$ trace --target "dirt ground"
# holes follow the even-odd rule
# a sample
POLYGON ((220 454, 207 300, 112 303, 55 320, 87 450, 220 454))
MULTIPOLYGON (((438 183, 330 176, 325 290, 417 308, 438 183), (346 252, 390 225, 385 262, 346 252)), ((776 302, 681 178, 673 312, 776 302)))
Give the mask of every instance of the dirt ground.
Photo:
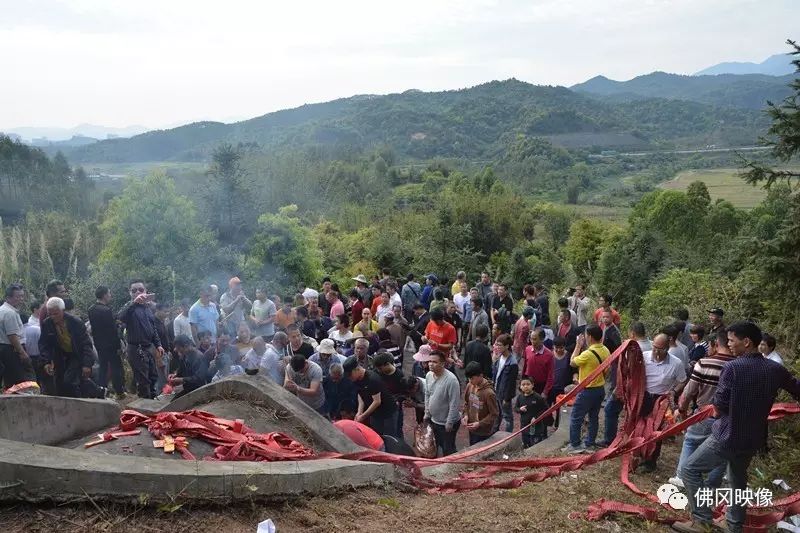
MULTIPOLYGON (((118 504, 96 504, 86 501, 57 506, 21 504, 0 507, 0 531, 11 533, 80 532, 192 532, 219 531, 227 533, 255 533, 258 522, 271 518, 280 533, 295 532, 326 533, 342 531, 383 531, 420 533, 450 531, 485 532, 522 532, 537 531, 560 532, 584 532, 597 531, 630 532, 664 531, 665 527, 626 516, 618 516, 606 521, 594 522, 569 518, 570 513, 585 511, 588 504, 601 498, 641 504, 646 503, 619 484, 619 460, 611 460, 574 473, 510 490, 480 490, 461 494, 429 495, 393 488, 364 489, 334 496, 292 500, 283 502, 241 504, 234 506, 165 506, 160 509, 118 504)), ((677 444, 666 445, 660 469, 654 474, 633 475, 633 479, 642 488, 653 491, 670 476, 677 456, 677 444)))

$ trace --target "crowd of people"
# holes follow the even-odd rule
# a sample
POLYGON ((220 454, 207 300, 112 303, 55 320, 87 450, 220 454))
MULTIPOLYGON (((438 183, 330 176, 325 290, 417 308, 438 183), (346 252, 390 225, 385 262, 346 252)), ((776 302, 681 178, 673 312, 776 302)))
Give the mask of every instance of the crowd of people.
MULTIPOLYGON (((350 420, 368 427, 386 441, 403 442, 405 409, 420 423, 430 423, 439 452, 445 456, 456 452, 456 434, 464 426, 471 445, 485 440, 499 430, 514 431, 517 417, 523 428, 604 362, 627 338, 638 343, 643 353, 646 377, 643 416, 647 415, 660 397, 667 397, 678 417, 713 403, 717 415, 689 427, 672 483, 688 489, 721 485, 726 466, 731 488, 744 488, 749 460, 766 442, 766 417, 780 387, 800 399, 800 384, 784 367, 774 339, 749 321, 726 325, 722 308, 709 309, 707 324, 692 324, 685 309, 676 310, 675 319, 649 338, 642 322, 631 322, 624 336, 612 295, 601 295, 595 309, 581 284, 557 299, 558 312, 551 324, 550 296, 542 283, 525 285, 516 303, 507 284, 494 282, 486 271, 472 285, 465 272, 458 272, 452 284, 429 273, 420 284, 411 273, 399 282, 387 269, 369 281, 363 274, 352 278, 353 287, 343 291, 326 277, 318 289, 304 286, 285 299, 257 285, 249 297, 238 277, 231 278, 224 293, 215 285, 201 287, 194 301, 184 298, 176 308, 156 301, 143 280, 131 280, 127 304, 113 311, 109 287, 99 286, 84 320, 77 315, 65 285, 57 279, 47 285, 42 303, 29 299, 22 285, 9 285, 0 312, 0 373, 6 393, 40 393, 74 397, 107 397, 109 385, 118 400, 128 396, 122 353, 129 364, 137 397, 182 394, 231 375, 260 375, 278 384, 331 421, 350 420)), ((569 443, 561 450, 570 454, 587 453, 614 441, 624 406, 616 390, 616 366, 612 365, 577 394, 569 416, 569 443), (600 440, 599 411, 604 410, 603 436, 600 440)), ((525 448, 545 439, 560 425, 560 412, 524 430, 521 437, 525 448)), ((692 505, 694 522, 675 526, 693 532, 710 520, 710 510, 692 505)), ((727 519, 734 530, 742 524, 742 509, 732 504, 727 519)), ((645 471, 655 470, 661 446, 640 465, 645 471)))

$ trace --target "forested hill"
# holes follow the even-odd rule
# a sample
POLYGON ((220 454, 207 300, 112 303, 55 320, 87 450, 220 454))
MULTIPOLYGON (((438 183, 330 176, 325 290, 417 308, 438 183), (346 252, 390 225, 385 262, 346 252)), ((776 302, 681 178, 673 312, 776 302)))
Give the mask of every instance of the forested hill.
POLYGON ((154 131, 127 139, 113 139, 66 151, 67 156, 74 162, 127 162, 169 160, 205 160, 219 142, 252 143, 265 150, 295 149, 306 147, 361 150, 381 145, 389 145, 401 160, 425 160, 433 157, 483 159, 496 158, 518 134, 543 137, 565 146, 597 149, 610 148, 693 148, 709 144, 736 146, 753 143, 765 129, 766 119, 759 111, 724 109, 691 102, 651 99, 622 102, 605 102, 563 87, 537 86, 511 79, 506 81, 495 81, 463 90, 432 92, 411 91, 383 96, 358 96, 276 112, 234 124, 203 122, 168 130, 154 131))
POLYGON ((615 81, 602 76, 598 76, 580 84, 570 87, 575 91, 592 95, 612 97, 611 101, 629 101, 644 98, 662 98, 692 101, 710 105, 758 110, 765 108, 767 100, 778 103, 790 94, 789 84, 793 79, 794 75, 774 76, 759 74, 747 74, 743 75, 729 74, 689 76, 659 72, 654 72, 625 81, 615 81))

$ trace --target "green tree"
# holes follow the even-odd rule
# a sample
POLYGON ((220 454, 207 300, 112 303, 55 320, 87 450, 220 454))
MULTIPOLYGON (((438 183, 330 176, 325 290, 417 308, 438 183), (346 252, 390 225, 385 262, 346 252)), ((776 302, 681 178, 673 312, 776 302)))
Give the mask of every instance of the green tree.
POLYGON ((641 299, 647 290, 652 279, 664 265, 663 261, 667 253, 666 247, 660 235, 650 230, 632 228, 628 232, 613 239, 603 251, 598 261, 598 267, 594 281, 601 293, 611 294, 618 306, 630 308, 634 316, 637 315, 641 299))
MULTIPOLYGON (((760 185, 769 190, 778 183, 785 182, 788 188, 788 211, 782 220, 773 220, 771 225, 777 225, 773 237, 765 240, 754 238, 747 240, 741 256, 750 259, 751 268, 759 273, 766 309, 767 325, 772 326, 777 334, 796 347, 800 340, 800 324, 796 314, 785 310, 800 308, 800 286, 797 282, 800 277, 800 196, 797 191, 799 172, 793 170, 772 168, 760 162, 745 161, 746 171, 741 175, 745 181, 754 185, 760 185)), ((762 139, 762 143, 770 148, 771 156, 785 165, 795 162, 800 151, 800 76, 797 76, 790 85, 792 92, 781 104, 768 103, 768 113, 773 120, 767 137, 762 139)), ((788 43, 793 49, 795 72, 800 75, 800 46, 789 39, 788 43)), ((773 228, 769 228, 768 233, 772 233, 773 228)), ((768 196, 768 200, 776 201, 768 196)))
POLYGON ((709 308, 720 307, 724 309, 728 320, 738 320, 751 317, 757 312, 756 289, 745 276, 733 280, 725 276, 707 271, 698 271, 680 268, 668 270, 654 280, 642 299, 640 317, 651 333, 674 320, 674 310, 684 306, 689 311, 690 319, 703 324, 709 308))
POLYGON ((243 267, 246 276, 250 279, 266 280, 274 284, 275 288, 291 295, 300 282, 311 285, 317 284, 322 276, 322 254, 314 234, 310 228, 303 225, 297 215, 298 209, 296 205, 283 206, 277 213, 266 213, 259 216, 257 232, 249 239, 243 267))
POLYGON ((207 187, 204 194, 210 216, 211 226, 224 241, 236 241, 239 234, 252 218, 252 202, 244 184, 244 172, 241 165, 242 149, 227 143, 223 143, 213 150, 211 165, 207 172, 207 187))
POLYGON ((590 281, 597 267, 600 256, 609 242, 618 232, 615 228, 608 224, 594 219, 580 219, 572 224, 569 231, 569 236, 565 244, 564 251, 565 257, 577 275, 579 281, 584 282, 590 281))
POLYGON ((173 180, 162 173, 154 173, 143 179, 130 179, 121 195, 110 201, 100 228, 106 242, 98 257, 97 276, 118 295, 126 295, 127 283, 132 277, 141 277, 147 281, 151 290, 157 293, 159 301, 170 302, 174 294, 177 298, 196 294, 201 282, 208 281, 208 274, 231 266, 218 259, 219 245, 209 231, 203 229, 197 218, 194 204, 187 198, 177 194, 173 180))
POLYGON ((668 244, 676 248, 683 246, 698 236, 703 234, 703 223, 706 213, 706 209, 699 201, 691 199, 686 193, 670 190, 660 190, 646 194, 636 205, 630 215, 629 222, 631 226, 659 232, 664 238, 668 244))
POLYGON ((561 283, 565 276, 563 262, 550 243, 539 241, 534 241, 514 248, 508 257, 504 270, 505 274, 504 280, 508 282, 515 291, 521 290, 526 283, 541 282, 548 286, 561 283))
MULTIPOLYGON (((800 150, 800 75, 792 81, 790 86, 792 93, 779 104, 768 102, 767 113, 773 120, 766 137, 761 138, 761 143, 770 148, 770 153, 774 158, 783 163, 788 163, 795 158, 800 150)), ((800 172, 790 169, 776 169, 757 161, 752 161, 745 160, 744 165, 748 170, 742 174, 743 180, 754 185, 762 185, 768 189, 776 182, 783 181, 792 186, 796 186, 800 172)), ((795 73, 800 74, 800 47, 793 40, 786 41, 794 49, 790 54, 797 57, 791 62, 795 67, 795 73)))
POLYGON ((687 189, 686 193, 690 201, 694 202, 706 209, 711 203, 711 198, 707 187, 705 183, 701 181, 695 181, 690 183, 687 189))
POLYGON ((562 246, 568 240, 571 225, 575 215, 567 209, 550 204, 545 204, 534 208, 533 212, 535 217, 541 224, 543 228, 545 237, 549 239, 556 247, 562 246))

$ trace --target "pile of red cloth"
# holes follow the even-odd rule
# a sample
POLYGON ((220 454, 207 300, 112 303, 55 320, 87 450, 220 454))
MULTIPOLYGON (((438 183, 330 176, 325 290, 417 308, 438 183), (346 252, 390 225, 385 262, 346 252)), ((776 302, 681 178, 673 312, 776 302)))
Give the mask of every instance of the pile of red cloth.
MULTIPOLYGON (((208 460, 231 461, 275 461, 309 459, 315 457, 315 452, 284 433, 274 432, 263 434, 257 433, 240 420, 227 420, 206 412, 195 410, 184 412, 165 412, 152 415, 145 415, 133 410, 126 410, 121 413, 119 431, 129 431, 143 425, 156 437, 191 437, 204 440, 216 446, 212 455, 203 459, 208 460)), ((187 450, 180 450, 185 458, 194 459, 193 455, 187 450)))

